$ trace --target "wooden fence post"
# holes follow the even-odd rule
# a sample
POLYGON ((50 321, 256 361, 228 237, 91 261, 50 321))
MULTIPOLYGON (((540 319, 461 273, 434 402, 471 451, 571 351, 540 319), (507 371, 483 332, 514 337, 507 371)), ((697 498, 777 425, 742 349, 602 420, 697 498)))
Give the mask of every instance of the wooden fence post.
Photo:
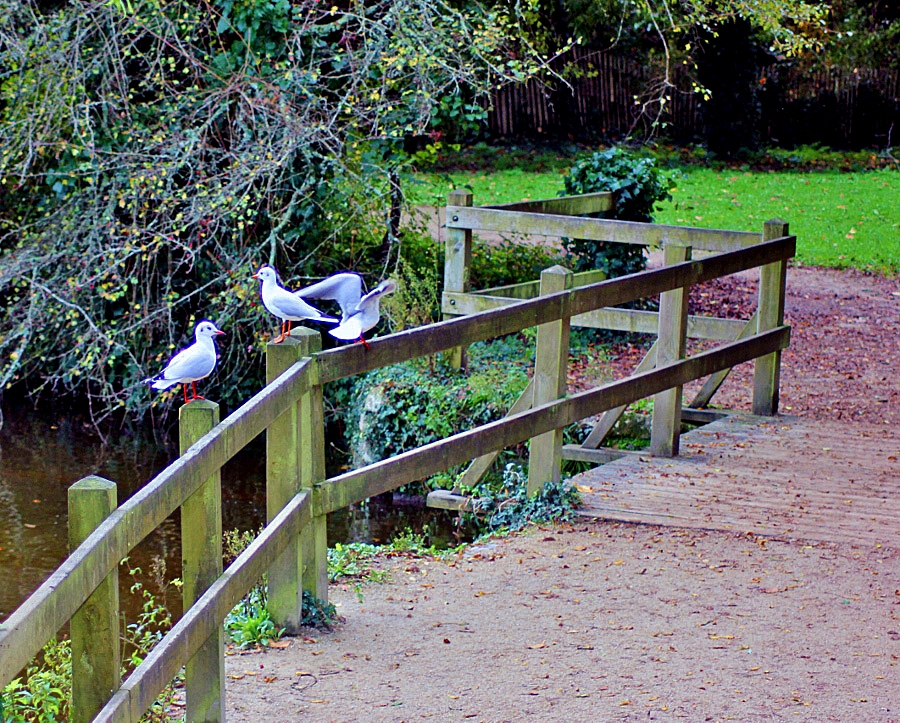
MULTIPOLYGON (((685 357, 689 286, 661 293, 658 323, 657 353, 656 368, 668 363, 685 357)), ((655 395, 652 421, 650 454, 660 456, 673 456, 678 455, 681 423, 682 387, 677 386, 655 395)), ((664 263, 668 266, 688 260, 691 256, 691 247, 667 245, 664 251, 664 263)))
MULTIPOLYGON (((470 273, 472 253, 472 230, 447 228, 445 242, 444 291, 453 292, 464 292, 470 289, 470 273)), ((473 195, 470 191, 454 190, 448 196, 447 206, 473 206, 473 195)), ((465 347, 458 347, 445 353, 446 357, 451 366, 458 368, 465 368, 467 364, 465 347)))
MULTIPOLYGON (((787 266, 787 259, 761 266, 758 295, 757 334, 781 326, 784 320, 785 293, 787 266)), ((777 351, 755 359, 754 370, 752 413, 759 415, 774 415, 778 413, 781 351, 777 351)), ((777 219, 765 222, 763 229, 763 241, 769 241, 789 235, 789 224, 777 219)))
MULTIPOLYGON (((323 388, 319 381, 318 366, 314 359, 309 372, 311 376, 309 390, 300 400, 299 432, 301 444, 300 489, 310 489, 326 479, 325 464, 324 413, 323 388)), ((327 515, 314 516, 308 525, 301 531, 302 567, 303 588, 319 600, 327 602, 328 596, 327 539, 327 515)), ((304 356, 309 356, 321 350, 321 337, 318 331, 301 338, 306 346, 304 356)))
MULTIPOLYGON (((119 687, 121 664, 120 655, 118 569, 113 569, 70 620, 72 663, 72 689, 71 720, 75 723, 84 723, 92 720, 119 687)), ((117 508, 117 484, 93 474, 77 482, 68 488, 68 531, 70 552, 77 547, 117 508)))
MULTIPOLYGON (((181 506, 183 605, 185 610, 195 603, 222 574, 222 519, 221 474, 217 470, 181 506)), ((186 721, 225 721, 224 627, 220 624, 216 630, 187 663, 185 673, 186 721)), ((179 411, 180 454, 184 454, 188 448, 216 426, 220 420, 219 404, 201 399, 183 405, 179 411)))
MULTIPOLYGON (((267 520, 271 521, 296 494, 301 489, 303 470, 311 465, 312 452, 309 448, 311 440, 302 436, 301 425, 309 395, 307 394, 269 426, 266 433, 267 520)), ((283 628, 289 633, 297 633, 302 623, 302 595, 304 587, 304 548, 310 548, 307 538, 315 531, 315 526, 303 530, 297 539, 292 541, 268 570, 268 601, 270 613, 276 625, 283 628)), ((319 332, 299 326, 281 344, 268 343, 266 349, 266 366, 267 384, 271 382, 297 361, 321 349, 321 337, 319 332)))
MULTIPOLYGON (((566 395, 566 377, 569 352, 570 318, 563 319, 538 326, 536 343, 533 403, 535 407, 561 398, 566 395)), ((534 437, 530 441, 528 480, 528 494, 534 494, 548 481, 558 482, 561 475, 562 427, 534 437)), ((561 266, 554 266, 541 273, 540 295, 556 293, 572 287, 572 272, 561 266)))

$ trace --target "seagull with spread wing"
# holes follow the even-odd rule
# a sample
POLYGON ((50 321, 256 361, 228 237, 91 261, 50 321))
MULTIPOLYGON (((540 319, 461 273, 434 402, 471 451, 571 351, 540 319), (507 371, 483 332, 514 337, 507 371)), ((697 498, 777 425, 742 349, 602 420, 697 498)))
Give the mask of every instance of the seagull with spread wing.
POLYGON ((295 292, 298 297, 337 301, 342 311, 342 319, 339 325, 328 332, 333 336, 343 341, 360 341, 369 349, 364 334, 378 323, 380 316, 380 301, 382 297, 397 290, 397 283, 391 279, 386 279, 370 292, 363 296, 363 281, 357 273, 343 272, 329 277, 318 283, 295 292))

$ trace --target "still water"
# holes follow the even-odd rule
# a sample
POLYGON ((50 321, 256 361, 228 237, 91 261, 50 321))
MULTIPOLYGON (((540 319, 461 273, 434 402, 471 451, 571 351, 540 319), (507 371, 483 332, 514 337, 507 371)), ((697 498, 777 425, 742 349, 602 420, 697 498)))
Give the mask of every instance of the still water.
MULTIPOLYGON (((117 483, 119 505, 150 480, 177 456, 176 446, 125 435, 102 444, 84 423, 68 419, 51 422, 34 415, 6 415, 0 434, 0 581, 0 622, 7 617, 67 556, 67 488, 85 476, 96 474, 117 483)), ((382 543, 408 528, 420 533, 426 526, 436 544, 453 542, 453 519, 447 511, 421 509, 413 506, 397 506, 375 500, 328 516, 328 545, 358 541, 382 543)), ((223 530, 258 530, 265 520, 265 443, 261 436, 222 469, 223 530)), ((161 561, 165 563, 165 580, 180 576, 180 524, 176 513, 138 546, 129 558, 129 567, 139 567, 146 572, 161 561)), ((131 621, 140 601, 127 593, 131 582, 127 568, 120 568, 123 608, 131 621)), ((179 593, 171 588, 165 596, 166 604, 176 615, 180 613, 179 593)), ((148 574, 140 579, 155 593, 161 592, 148 574)))

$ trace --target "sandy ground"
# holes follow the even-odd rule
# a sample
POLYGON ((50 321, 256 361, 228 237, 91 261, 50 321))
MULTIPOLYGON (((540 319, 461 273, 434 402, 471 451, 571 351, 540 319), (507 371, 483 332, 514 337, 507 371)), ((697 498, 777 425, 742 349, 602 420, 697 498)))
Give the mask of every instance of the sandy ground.
MULTIPOLYGON (((550 526, 494 541, 447 561, 400 558, 382 560, 391 582, 363 586, 361 601, 352 587, 334 585, 330 594, 344 620, 331 632, 311 631, 282 648, 247 654, 231 651, 226 660, 228 721, 380 721, 447 720, 514 721, 531 717, 554 721, 675 720, 802 721, 899 721, 900 713, 900 551, 880 545, 769 539, 752 534, 587 520, 573 525, 550 526)), ((791 350, 784 354, 782 405, 806 420, 838 420, 883 435, 895 453, 882 455, 887 475, 897 471, 898 363, 900 348, 900 288, 895 280, 811 269, 791 269, 787 315, 794 328, 791 350)), ((749 370, 738 370, 723 393, 726 404, 746 402, 749 370)))
POLYGON ((333 632, 293 640, 289 649, 228 657, 229 721, 374 721, 451 720, 514 721, 530 717, 556 721, 619 720, 779 720, 890 721, 900 718, 900 618, 896 552, 827 544, 790 544, 731 534, 612 523, 595 523, 536 530, 473 549, 453 561, 391 560, 392 583, 366 586, 361 603, 350 589, 335 589, 333 597, 346 621, 333 632))

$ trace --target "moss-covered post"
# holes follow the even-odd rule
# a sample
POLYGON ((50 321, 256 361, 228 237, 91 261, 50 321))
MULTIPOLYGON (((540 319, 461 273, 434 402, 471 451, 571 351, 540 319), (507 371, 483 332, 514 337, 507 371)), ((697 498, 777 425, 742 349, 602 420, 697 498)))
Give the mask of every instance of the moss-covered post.
MULTIPOLYGON (((221 475, 217 470, 181 506, 183 606, 185 610, 195 603, 222 574, 222 520, 221 475)), ((217 629, 188 662, 185 669, 186 720, 208 722, 225 720, 224 628, 220 624, 217 629)), ((210 401, 199 399, 182 406, 179 411, 179 433, 181 454, 218 424, 220 417, 219 405, 210 401)))
MULTIPOLYGON (((114 568, 73 616, 70 623, 72 659, 72 687, 71 720, 75 723, 82 723, 93 720, 120 685, 120 656, 118 570, 114 568)), ((89 476, 72 485, 68 491, 68 531, 70 552, 78 547, 117 507, 117 492, 115 483, 98 476, 89 476)))
MULTIPOLYGON (((533 403, 534 407, 565 397, 567 366, 569 352, 570 318, 566 318, 538 326, 536 342, 533 403)), ((561 427, 532 438, 530 443, 528 479, 528 494, 534 494, 548 481, 558 482, 561 474, 561 456, 563 431, 561 427)), ((563 291, 572 287, 572 272, 561 266, 555 266, 542 272, 540 290, 542 296, 563 291)))
MULTIPOLYGON (((268 427, 266 435, 267 520, 272 520, 301 489, 301 470, 311 463, 310 439, 301 435, 301 421, 306 405, 302 397, 268 427)), ((292 541, 268 571, 269 609, 275 624, 291 633, 296 633, 302 623, 302 596, 304 585, 304 546, 309 547, 308 543, 304 544, 311 531, 305 529, 298 538, 292 541)), ((321 337, 319 332, 299 326, 281 344, 268 343, 266 349, 266 369, 267 383, 271 383, 287 369, 301 359, 321 349, 321 337)))
MULTIPOLYGON (((761 267, 758 294, 757 333, 767 331, 782 325, 784 320, 785 292, 787 267, 787 260, 781 260, 761 267)), ((752 412, 758 415, 774 415, 778 413, 779 395, 781 350, 756 358, 754 369, 752 412)), ((765 222, 763 230, 763 241, 769 241, 787 236, 789 232, 789 224, 777 219, 765 222)))
MULTIPOLYGON (((444 291, 451 292, 464 292, 470 289, 470 274, 472 255, 472 231, 468 229, 446 228, 445 246, 444 291)), ((448 195, 447 206, 447 215, 452 214, 451 206, 466 206, 471 207, 473 203, 473 195, 470 191, 454 190, 448 195)), ((446 352, 446 357, 451 366, 458 368, 465 368, 467 364, 465 347, 458 347, 446 352)))
MULTIPOLYGON (((689 286, 661 293, 658 322, 657 356, 656 367, 685 358, 689 286)), ((678 454, 680 434, 683 387, 677 386, 654 395, 654 406, 652 418, 650 453, 659 456, 674 456, 678 454)), ((670 266, 691 259, 691 247, 667 245, 664 251, 664 264, 670 266)))

